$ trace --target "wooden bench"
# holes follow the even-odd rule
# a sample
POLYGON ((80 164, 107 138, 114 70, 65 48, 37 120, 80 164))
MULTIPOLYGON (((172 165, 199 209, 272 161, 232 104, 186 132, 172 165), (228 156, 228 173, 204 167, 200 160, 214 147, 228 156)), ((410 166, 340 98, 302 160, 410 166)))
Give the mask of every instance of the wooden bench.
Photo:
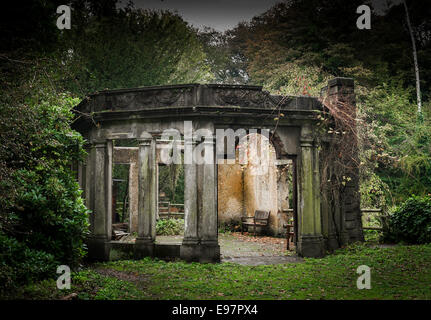
POLYGON ((245 225, 247 228, 247 232, 249 226, 253 226, 254 228, 254 236, 256 236, 256 227, 267 228, 269 224, 269 221, 270 211, 258 210, 256 210, 254 216, 252 217, 242 217, 241 220, 241 232, 243 235, 244 227, 245 225))

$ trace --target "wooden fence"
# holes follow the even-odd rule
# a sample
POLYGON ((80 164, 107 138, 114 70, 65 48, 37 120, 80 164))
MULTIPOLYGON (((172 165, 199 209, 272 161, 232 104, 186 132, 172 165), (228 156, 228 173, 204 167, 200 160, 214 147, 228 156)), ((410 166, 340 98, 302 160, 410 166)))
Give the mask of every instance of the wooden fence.
POLYGON ((159 204, 159 218, 162 219, 167 219, 171 218, 178 219, 184 219, 184 204, 176 204, 172 203, 169 201, 160 201, 159 204))

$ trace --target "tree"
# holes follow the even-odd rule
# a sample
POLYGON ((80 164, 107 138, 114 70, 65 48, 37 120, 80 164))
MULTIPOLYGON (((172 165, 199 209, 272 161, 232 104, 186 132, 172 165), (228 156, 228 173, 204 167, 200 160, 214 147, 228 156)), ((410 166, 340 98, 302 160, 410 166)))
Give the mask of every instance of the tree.
POLYGON ((215 82, 218 83, 243 84, 247 82, 248 78, 244 65, 242 57, 234 51, 234 46, 232 42, 233 38, 229 31, 223 33, 207 27, 199 33, 199 39, 201 42, 206 55, 206 60, 211 69, 215 82))
POLYGON ((113 10, 96 10, 91 7, 82 6, 72 7, 75 24, 71 31, 61 33, 63 47, 59 48, 59 55, 64 66, 68 73, 63 80, 65 88, 82 96, 98 90, 111 89, 190 82, 207 82, 211 77, 210 70, 205 60, 206 56, 197 36, 197 31, 191 27, 178 15, 167 11, 155 11, 136 9, 131 5, 113 10))
POLYGON ((419 69, 417 55, 416 45, 414 36, 410 20, 408 8, 405 0, 403 0, 403 4, 405 9, 407 25, 409 30, 410 38, 411 38, 414 63, 416 82, 417 105, 417 111, 420 116, 421 114, 422 110, 420 83, 419 73, 419 69))

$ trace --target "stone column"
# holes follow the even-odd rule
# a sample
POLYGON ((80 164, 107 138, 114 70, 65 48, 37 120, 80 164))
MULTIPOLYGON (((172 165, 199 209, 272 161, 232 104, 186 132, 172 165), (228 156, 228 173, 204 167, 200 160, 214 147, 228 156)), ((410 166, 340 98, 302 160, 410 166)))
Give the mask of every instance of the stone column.
POLYGON ((138 238, 136 239, 135 254, 138 259, 146 256, 152 256, 154 252, 155 229, 157 205, 156 201, 157 201, 156 191, 157 187, 156 148, 156 143, 154 138, 149 139, 144 139, 140 140, 138 158, 139 181, 138 183, 139 187, 138 212, 138 238))
POLYGON ((129 169, 129 184, 128 188, 129 194, 129 228, 130 232, 138 232, 138 212, 139 190, 138 182, 139 178, 138 162, 131 162, 129 169))
POLYGON ((315 176, 315 171, 318 171, 318 163, 316 157, 317 150, 313 142, 311 125, 307 123, 302 126, 301 131, 301 150, 299 176, 300 181, 299 190, 299 207, 298 218, 299 226, 298 230, 299 234, 298 249, 299 254, 306 257, 320 257, 324 255, 324 243, 321 228, 320 205, 320 192, 318 192, 320 185, 317 186, 319 178, 315 176))
POLYGON ((321 188, 320 173, 319 152, 317 143, 314 141, 312 152, 313 152, 313 188, 314 208, 315 226, 314 231, 318 233, 322 234, 322 230, 321 207, 321 188))
POLYGON ((92 211, 90 220, 92 224, 91 229, 92 234, 89 238, 88 243, 89 257, 93 260, 109 260, 109 251, 112 232, 112 208, 111 204, 112 194, 112 152, 113 146, 110 140, 96 141, 92 147, 89 156, 89 161, 91 165, 87 166, 88 170, 92 170, 91 178, 88 182, 89 192, 86 193, 87 203, 92 211))
POLYGON ((199 244, 198 229, 198 201, 197 174, 197 167, 193 157, 193 151, 196 144, 192 139, 184 140, 184 159, 185 157, 184 166, 184 202, 185 224, 184 236, 180 252, 181 259, 189 261, 198 261, 200 253, 198 245, 199 244))
POLYGON ((210 163, 205 162, 204 164, 200 165, 202 173, 200 177, 202 179, 201 196, 201 213, 200 211, 199 235, 201 247, 201 254, 200 261, 207 262, 219 261, 220 257, 220 248, 218 244, 218 226, 216 188, 216 168, 214 140, 207 137, 203 140, 204 152, 211 152, 211 159, 210 163))
MULTIPOLYGON (((95 157, 96 149, 94 144, 87 146, 87 150, 88 154, 86 160, 86 176, 87 178, 85 182, 85 202, 88 209, 92 211, 94 210, 94 170, 93 170, 95 162, 95 157)), ((90 230, 90 234, 94 234, 94 216, 93 211, 89 216, 90 230)))

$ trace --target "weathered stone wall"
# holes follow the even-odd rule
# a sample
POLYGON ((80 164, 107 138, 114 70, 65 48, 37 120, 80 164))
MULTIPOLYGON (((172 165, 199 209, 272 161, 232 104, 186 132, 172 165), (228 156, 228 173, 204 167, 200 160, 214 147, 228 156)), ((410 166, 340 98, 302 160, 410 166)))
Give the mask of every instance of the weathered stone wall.
POLYGON ((270 211, 269 224, 269 230, 272 235, 278 234, 279 228, 278 230, 279 225, 277 199, 277 175, 276 173, 277 169, 274 163, 269 166, 267 174, 260 175, 253 174, 253 169, 247 167, 244 171, 244 200, 246 211, 248 216, 253 216, 256 210, 263 210, 270 211))
POLYGON ((244 210, 243 203, 244 205, 243 174, 240 164, 220 164, 218 167, 218 218, 220 224, 235 222, 239 223, 244 210))
POLYGON ((292 182, 292 166, 280 165, 277 168, 277 206, 278 210, 277 214, 278 226, 278 234, 285 235, 287 230, 282 227, 286 224, 290 223, 289 218, 293 216, 293 211, 290 207, 289 200, 289 194, 292 182))

